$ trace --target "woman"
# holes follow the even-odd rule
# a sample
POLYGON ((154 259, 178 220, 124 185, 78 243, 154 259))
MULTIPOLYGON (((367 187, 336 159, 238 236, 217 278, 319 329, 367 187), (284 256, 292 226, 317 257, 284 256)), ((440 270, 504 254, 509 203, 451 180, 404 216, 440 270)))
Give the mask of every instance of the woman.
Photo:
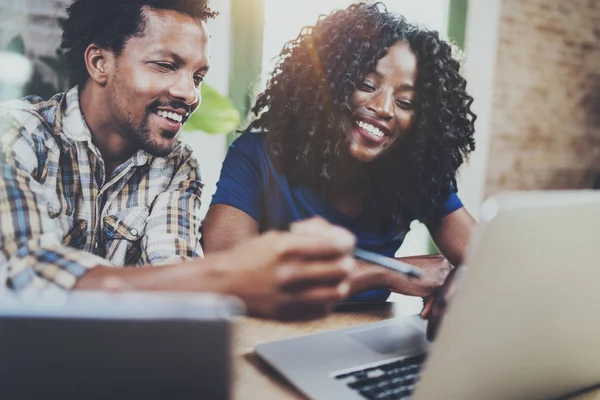
POLYGON ((475 223, 456 194, 456 173, 465 156, 474 149, 474 115, 470 109, 472 98, 465 92, 466 82, 459 74, 459 63, 452 58, 450 46, 439 38, 437 33, 418 28, 387 12, 384 5, 359 3, 319 19, 315 26, 304 28, 298 37, 285 45, 265 90, 257 98, 252 110, 256 117, 231 147, 224 163, 217 189, 203 227, 206 253, 224 249, 267 229, 284 229, 293 221, 317 214, 350 230, 357 236, 357 246, 392 257, 400 246, 413 219, 424 222, 444 257, 416 257, 405 260, 424 269, 424 277, 414 280, 372 265, 362 265, 353 276, 351 293, 367 292, 353 298, 361 300, 385 300, 390 290, 409 295, 428 296, 443 282, 451 267, 462 262, 467 241, 475 223))

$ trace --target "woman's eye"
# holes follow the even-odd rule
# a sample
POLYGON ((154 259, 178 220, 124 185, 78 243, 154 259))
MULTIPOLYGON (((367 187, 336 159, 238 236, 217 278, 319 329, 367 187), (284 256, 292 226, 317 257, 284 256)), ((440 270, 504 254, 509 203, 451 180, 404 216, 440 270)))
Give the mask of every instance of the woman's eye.
POLYGON ((362 83, 360 89, 364 91, 374 91, 375 89, 375 87, 371 82, 365 81, 363 82, 362 83))
POLYGON ((397 100, 396 102, 397 106, 403 109, 410 110, 411 110, 414 108, 412 102, 404 100, 397 100))

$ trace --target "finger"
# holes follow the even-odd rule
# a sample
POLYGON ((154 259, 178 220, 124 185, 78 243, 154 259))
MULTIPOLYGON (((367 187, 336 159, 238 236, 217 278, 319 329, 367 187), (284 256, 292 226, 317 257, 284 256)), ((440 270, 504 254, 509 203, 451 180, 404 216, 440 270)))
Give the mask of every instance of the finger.
POLYGON ((316 216, 303 220, 294 222, 290 224, 290 231, 294 232, 295 231, 304 231, 308 230, 321 228, 325 226, 331 226, 332 224, 322 217, 318 216, 316 216))
POLYGON ((423 309, 420 314, 421 318, 425 319, 429 318, 431 311, 432 311, 435 300, 436 299, 432 296, 425 299, 424 298, 425 301, 423 309))
POLYGON ((316 235, 346 242, 353 246, 355 245, 355 237, 351 232, 344 228, 334 225, 319 217, 318 217, 303 221, 290 224, 290 231, 291 233, 311 236, 316 235))
POLYGON ((334 236, 305 235, 289 233, 281 233, 278 237, 274 244, 275 253, 281 256, 298 256, 308 258, 324 258, 335 257, 344 254, 350 254, 354 246, 354 239, 352 236, 348 237, 347 235, 334 236))
POLYGON ((299 287, 303 288, 312 285, 328 285, 337 284, 348 277, 350 273, 354 268, 355 262, 351 257, 344 257, 328 262, 320 261, 311 261, 302 263, 298 262, 281 267, 278 271, 278 278, 280 287, 285 289, 292 290, 299 287))
POLYGON ((338 302, 344 299, 348 295, 349 285, 345 282, 339 285, 324 287, 316 287, 309 289, 290 295, 289 300, 290 303, 301 305, 320 304, 326 304, 338 302))
POLYGON ((446 303, 443 296, 435 296, 433 304, 428 318, 429 322, 427 328, 427 340, 433 341, 435 338, 443 317, 445 313, 446 307, 446 303))
POLYGON ((439 319, 437 318, 430 318, 427 325, 427 330, 426 334, 427 340, 431 341, 435 340, 437 333, 439 325, 439 319))

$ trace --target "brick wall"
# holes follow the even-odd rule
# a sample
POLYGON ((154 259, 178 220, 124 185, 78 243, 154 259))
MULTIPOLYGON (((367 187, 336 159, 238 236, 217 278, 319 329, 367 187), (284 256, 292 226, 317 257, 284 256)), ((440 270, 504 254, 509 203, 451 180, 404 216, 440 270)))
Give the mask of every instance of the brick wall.
POLYGON ((590 188, 600 171, 600 0, 502 0, 491 132, 491 140, 486 183, 486 197, 501 190, 590 188))

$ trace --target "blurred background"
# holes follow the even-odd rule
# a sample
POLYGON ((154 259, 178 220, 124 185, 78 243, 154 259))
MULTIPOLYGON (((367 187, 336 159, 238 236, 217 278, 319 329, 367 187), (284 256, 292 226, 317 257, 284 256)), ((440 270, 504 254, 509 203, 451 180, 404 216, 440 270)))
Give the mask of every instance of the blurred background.
MULTIPOLYGON (((470 93, 475 99, 477 149, 460 172, 459 195, 471 213, 478 219, 483 199, 501 191, 510 190, 594 188, 600 186, 600 0, 400 0, 386 0, 389 10, 405 15, 408 20, 437 31, 464 51, 463 69, 470 93)), ((231 133, 236 126, 243 126, 251 95, 262 87, 273 58, 287 40, 294 38, 304 25, 313 25, 319 15, 349 5, 350 0, 211 0, 212 7, 220 12, 220 16, 209 24, 212 36, 211 53, 211 69, 206 81, 209 89, 216 90, 205 95, 202 109, 205 122, 191 125, 182 136, 197 150, 206 186, 203 202, 203 213, 207 210, 228 144, 236 137, 231 133)), ((69 0, 0 0, 0 101, 29 94, 37 94, 46 98, 69 87, 61 52, 56 52, 60 41, 59 21, 69 0)), ((426 230, 417 223, 398 255, 422 254, 433 251, 426 230)))

